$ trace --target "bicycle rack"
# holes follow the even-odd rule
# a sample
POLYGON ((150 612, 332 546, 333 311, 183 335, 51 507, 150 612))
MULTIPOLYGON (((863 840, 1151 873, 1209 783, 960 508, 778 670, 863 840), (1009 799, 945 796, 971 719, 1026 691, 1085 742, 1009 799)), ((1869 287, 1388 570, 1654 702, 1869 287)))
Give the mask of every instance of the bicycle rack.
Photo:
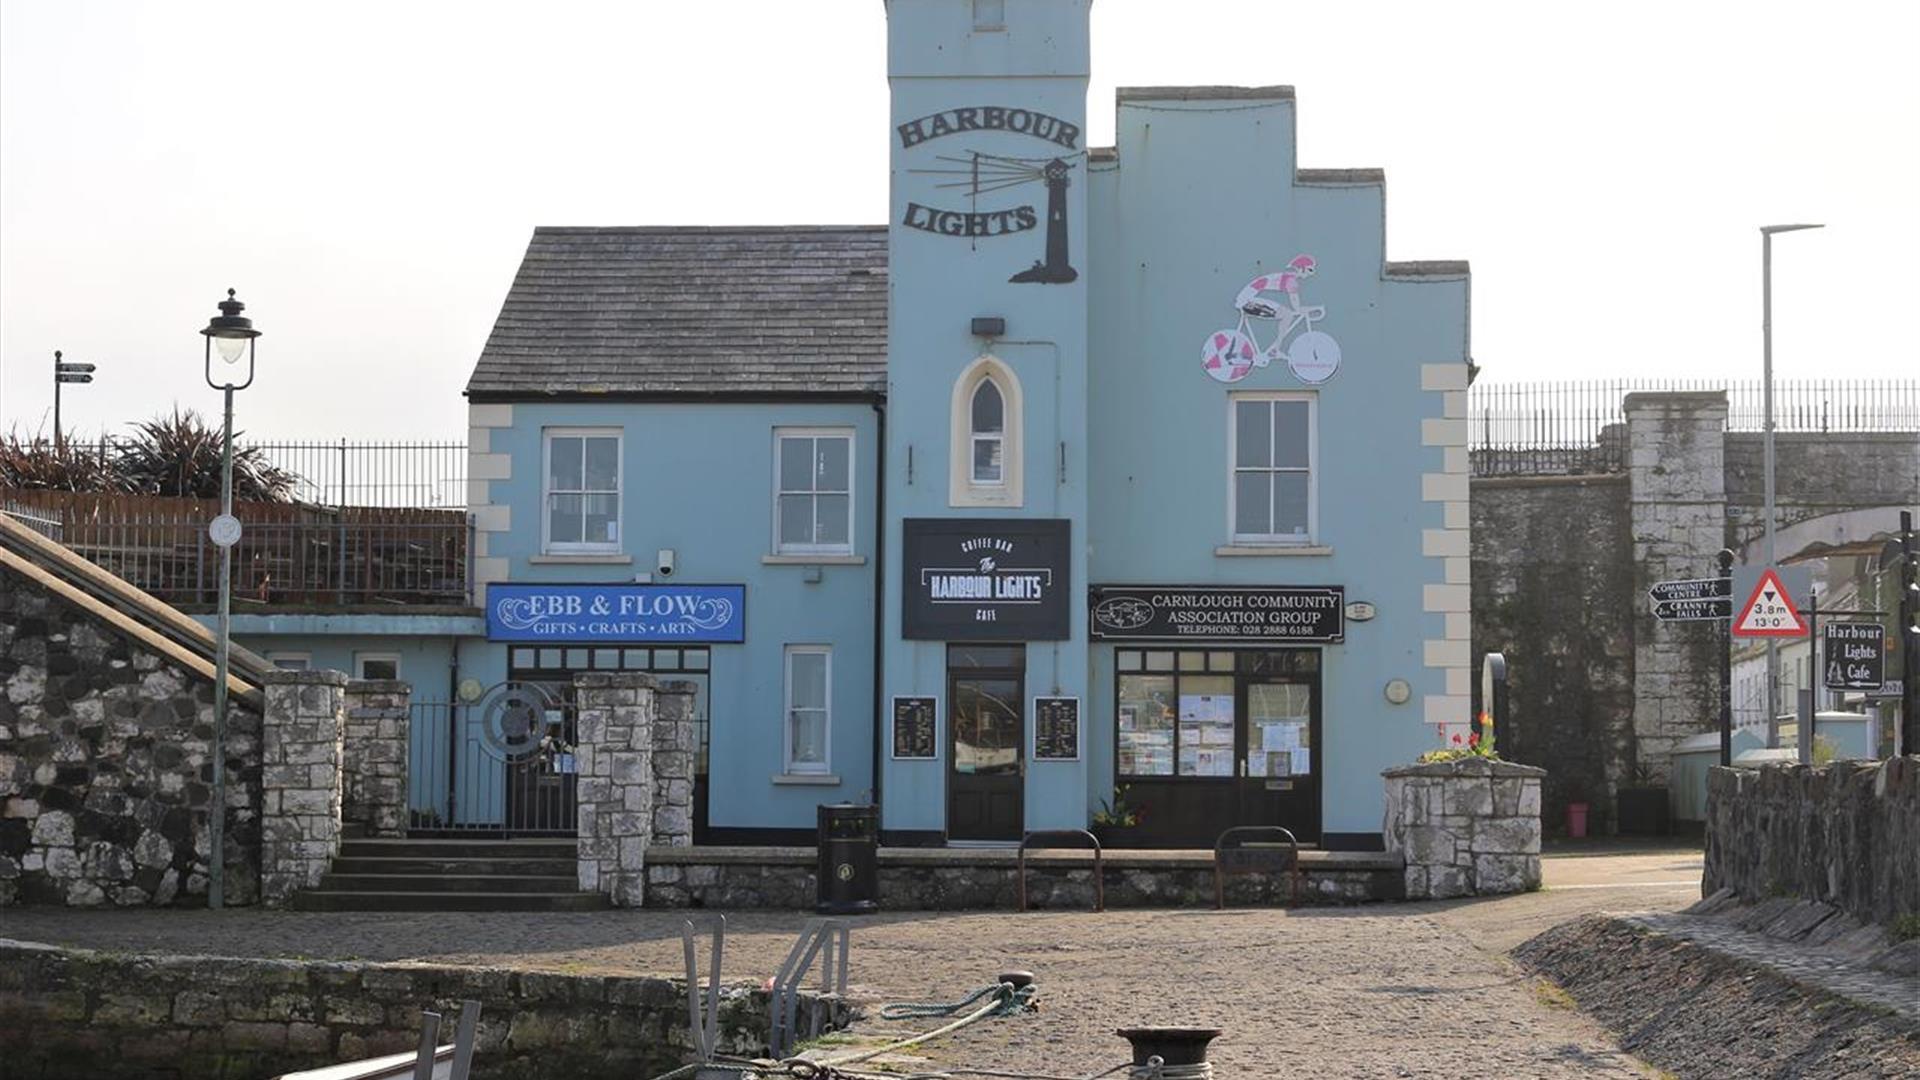
POLYGON ((695 937, 698 931, 693 918, 684 918, 681 933, 683 942, 687 990, 687 999, 691 1041, 701 1064, 712 1062, 717 1047, 721 969, 724 950, 726 920, 723 914, 713 914, 706 920, 711 936, 711 947, 705 1015, 701 1007, 695 937))
MULTIPOLYGON (((845 996, 847 988, 848 958, 850 950, 850 924, 844 919, 814 918, 807 921, 774 979, 769 1007, 770 1016, 769 1053, 776 1059, 790 1054, 797 1041, 796 1032, 799 989, 816 957, 820 958, 822 1000, 826 1005, 845 996)), ((822 1019, 820 1009, 815 1009, 811 1017, 809 1038, 818 1036, 822 1019)))
MULTIPOLYGON (((477 1025, 481 1007, 476 1000, 462 1000, 461 1011, 452 1047, 452 1059, 447 1080, 468 1080, 471 1071, 477 1025)), ((422 1015, 422 1026, 413 1075, 414 1080, 432 1080, 436 1062, 440 1054, 438 1039, 443 1014, 426 1010, 422 1015)))
POLYGON ((1095 901, 1093 909, 1095 913, 1104 912, 1104 879, 1102 846, 1097 836, 1087 830, 1069 829, 1054 830, 1038 830, 1026 833, 1021 842, 1017 853, 1019 910, 1023 912, 1029 910, 1027 885, 1026 858, 1028 849, 1038 838, 1061 839, 1070 838, 1084 839, 1091 843, 1094 859, 1094 869, 1093 873, 1095 901))
POLYGON ((1290 830, 1277 826, 1250 825, 1229 827, 1216 838, 1213 869, 1216 909, 1224 908, 1224 879, 1227 874, 1269 873, 1281 870, 1289 870, 1289 904, 1297 902, 1300 889, 1301 875, 1297 840, 1290 830), (1253 836, 1266 836, 1268 840, 1248 842, 1253 836), (1283 852, 1278 846, 1281 842, 1287 846, 1283 852))

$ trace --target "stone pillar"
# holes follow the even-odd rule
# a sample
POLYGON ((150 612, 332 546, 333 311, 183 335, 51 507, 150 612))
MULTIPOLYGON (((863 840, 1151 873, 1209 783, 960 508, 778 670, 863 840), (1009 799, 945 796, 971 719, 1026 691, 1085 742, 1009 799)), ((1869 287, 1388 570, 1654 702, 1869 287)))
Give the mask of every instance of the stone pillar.
POLYGON ((606 893, 616 906, 640 906, 645 898, 645 849, 652 841, 656 809, 654 759, 657 680, 641 673, 588 672, 575 675, 577 709, 577 871, 580 890, 606 893))
POLYGON ((409 757, 410 683, 397 680, 352 680, 345 686, 344 786, 342 820, 345 831, 376 837, 404 837, 408 826, 407 796, 409 757))
POLYGON ((271 671, 264 675, 261 880, 263 900, 277 906, 299 890, 316 886, 340 847, 347 675, 336 671, 271 671))
POLYGON ((1387 849, 1404 855, 1406 895, 1409 899, 1505 894, 1537 889, 1541 881, 1541 783, 1547 772, 1541 768, 1468 756, 1454 761, 1412 765, 1385 770, 1386 808, 1384 827, 1387 849))
POLYGON ((696 688, 694 683, 683 679, 662 682, 657 690, 652 742, 654 789, 652 844, 664 846, 691 846, 694 765, 697 747, 693 705, 696 688))
MULTIPOLYGON (((1628 429, 1629 503, 1635 579, 1633 746, 1608 746, 1608 795, 1632 780, 1636 765, 1648 781, 1664 783, 1671 748, 1685 738, 1714 728, 1719 718, 1718 650, 1724 646, 1718 622, 1662 622, 1653 618, 1645 591, 1658 581, 1710 577, 1717 573, 1715 556, 1727 543, 1727 505, 1725 471, 1725 431, 1728 409, 1725 391, 1628 394, 1624 406, 1628 429)), ((1612 798, 1600 810, 1611 821, 1612 798)))

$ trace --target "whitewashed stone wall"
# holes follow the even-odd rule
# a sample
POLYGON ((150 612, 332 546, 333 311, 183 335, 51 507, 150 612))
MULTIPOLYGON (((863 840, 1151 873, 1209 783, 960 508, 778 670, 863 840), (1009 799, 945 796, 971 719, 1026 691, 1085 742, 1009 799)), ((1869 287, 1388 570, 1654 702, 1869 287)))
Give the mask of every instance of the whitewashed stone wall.
POLYGON ((338 671, 272 671, 264 677, 261 879, 263 900, 271 906, 283 902, 296 891, 316 886, 339 849, 343 795, 346 675, 338 671))
POLYGON ((404 837, 408 825, 407 792, 409 757, 410 684, 396 680, 352 680, 345 686, 344 786, 342 815, 345 830, 375 837, 404 837))
POLYGON ((618 906, 640 906, 644 903, 647 870, 645 856, 648 845, 690 846, 694 740, 691 685, 683 682, 662 683, 643 673, 594 673, 576 675, 577 725, 578 883, 581 890, 603 892, 618 906))
POLYGON ((1540 885, 1541 785, 1545 769, 1471 756, 1458 761, 1405 766, 1385 771, 1386 811, 1383 829, 1388 851, 1404 854, 1407 896, 1412 899, 1505 894, 1537 889, 1540 885))

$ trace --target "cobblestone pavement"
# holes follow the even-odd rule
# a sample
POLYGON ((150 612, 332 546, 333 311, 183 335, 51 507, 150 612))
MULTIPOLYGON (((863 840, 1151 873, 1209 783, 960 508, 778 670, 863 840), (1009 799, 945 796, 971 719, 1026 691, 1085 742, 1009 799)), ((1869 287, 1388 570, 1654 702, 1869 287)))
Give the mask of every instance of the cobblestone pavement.
POLYGON ((1633 915, 1628 921, 1662 933, 1690 940, 1722 953, 1777 969, 1798 981, 1844 997, 1877 1005, 1912 1020, 1920 1021, 1920 989, 1911 978, 1880 972, 1800 942, 1784 941, 1728 924, 1724 919, 1667 912, 1650 912, 1633 915))
MULTIPOLYGON (((862 1001, 956 999, 1006 969, 1029 968, 1042 983, 1040 1013, 982 1023, 926 1051, 933 1062, 1061 1073, 1094 1071, 1119 1061, 1125 1046, 1112 1029, 1137 1024, 1212 1025, 1227 1030, 1213 1053, 1224 1076, 1314 1075, 1328 1077, 1632 1077, 1648 1075, 1604 1030, 1505 958, 1507 948, 1545 927, 1594 910, 1675 910, 1699 898, 1697 851, 1547 860, 1545 892, 1499 899, 1302 910, 1125 910, 1106 913, 889 913, 858 923, 853 940, 852 989, 862 1001)), ((115 949, 498 963, 553 970, 672 972, 680 968, 679 913, 660 911, 530 915, 16 910, 0 913, 0 933, 10 937, 115 949)), ((798 914, 748 912, 729 917, 727 979, 764 978, 775 969, 803 919, 798 914)), ((865 1020, 860 1034, 925 1029, 865 1020)))

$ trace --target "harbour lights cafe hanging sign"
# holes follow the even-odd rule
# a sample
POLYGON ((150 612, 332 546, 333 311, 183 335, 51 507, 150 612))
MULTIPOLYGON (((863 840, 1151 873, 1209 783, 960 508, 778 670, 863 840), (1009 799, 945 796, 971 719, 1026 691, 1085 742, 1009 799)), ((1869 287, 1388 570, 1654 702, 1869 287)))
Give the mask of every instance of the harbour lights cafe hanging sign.
POLYGON ((739 643, 744 640, 744 585, 679 585, 494 583, 488 586, 486 615, 489 640, 519 642, 739 643))

